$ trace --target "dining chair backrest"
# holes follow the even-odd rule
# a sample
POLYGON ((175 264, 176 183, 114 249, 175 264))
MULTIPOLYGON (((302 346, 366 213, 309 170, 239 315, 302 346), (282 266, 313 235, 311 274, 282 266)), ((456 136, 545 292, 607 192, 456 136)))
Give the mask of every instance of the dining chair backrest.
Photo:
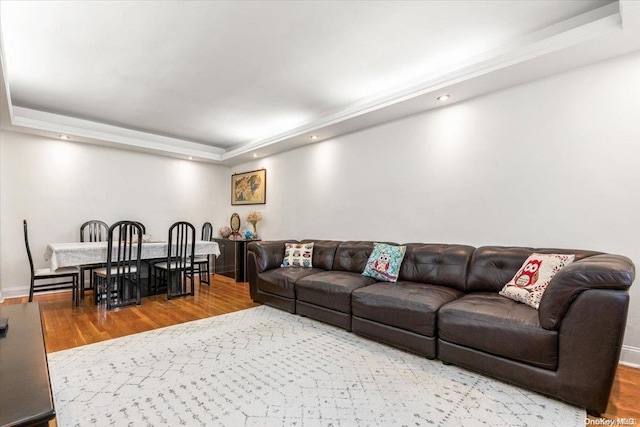
POLYGON ((202 229, 201 240, 204 241, 211 241, 213 236, 213 228, 211 223, 207 222, 206 221, 203 225, 202 229))
POLYGON ((134 221, 134 223, 140 226, 141 230, 141 235, 146 234, 146 229, 145 225, 140 222, 136 221, 134 221))
POLYGON ((107 238, 109 227, 105 222, 98 220, 91 220, 86 222, 81 226, 80 231, 80 242, 98 242, 107 240, 107 238))
POLYGON ((32 277, 34 276, 35 272, 32 255, 30 249, 30 247, 28 239, 28 228, 27 221, 23 219, 24 236, 25 246, 27 254, 30 267, 30 273, 32 277))
MULTIPOLYGON (((106 283, 110 285, 115 294, 115 299, 116 305, 125 305, 134 301, 140 302, 140 287, 139 285, 142 243, 140 239, 135 239, 132 237, 142 235, 142 228, 139 223, 132 221, 118 221, 109 228, 108 233, 107 256, 107 278, 106 283)), ((109 295, 108 300, 108 308, 110 308, 111 297, 109 295)))
POLYGON ((110 227, 108 231, 107 262, 115 271, 122 272, 126 270, 130 270, 132 265, 134 266, 139 265, 142 246, 142 243, 132 237, 142 233, 142 229, 138 223, 126 220, 117 222, 110 227))
POLYGON ((196 239, 195 228, 192 224, 184 221, 174 223, 169 229, 168 238, 168 249, 167 254, 169 263, 173 262, 179 267, 188 265, 193 260, 195 252, 195 243, 196 239))
POLYGON ((169 277, 167 291, 168 298, 190 294, 193 295, 193 284, 189 287, 187 283, 187 278, 191 276, 194 262, 196 235, 195 228, 192 224, 184 221, 180 221, 173 224, 169 229, 167 242, 168 244, 167 256, 168 276, 169 277))

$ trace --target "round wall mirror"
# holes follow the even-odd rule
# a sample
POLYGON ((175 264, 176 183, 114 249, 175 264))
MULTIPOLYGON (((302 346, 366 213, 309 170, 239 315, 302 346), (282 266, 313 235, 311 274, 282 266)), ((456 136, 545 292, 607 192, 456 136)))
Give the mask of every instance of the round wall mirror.
POLYGON ((240 216, 236 213, 233 213, 230 220, 230 226, 232 230, 233 233, 236 234, 239 232, 241 224, 240 216))

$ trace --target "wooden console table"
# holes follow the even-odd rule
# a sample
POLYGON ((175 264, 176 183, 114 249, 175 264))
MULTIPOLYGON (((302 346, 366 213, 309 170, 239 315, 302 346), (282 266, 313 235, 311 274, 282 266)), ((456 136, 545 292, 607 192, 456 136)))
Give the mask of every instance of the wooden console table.
POLYGON ((236 282, 247 282, 246 268, 247 250, 248 243, 258 240, 252 240, 240 239, 236 240, 223 238, 214 238, 213 240, 218 244, 220 251, 220 255, 214 259, 214 274, 218 274, 235 279, 236 282))
POLYGON ((55 413, 45 349, 44 340, 39 304, 34 302, 25 304, 0 305, 0 317, 9 317, 8 329, 0 335, 0 426, 20 426, 47 425, 48 421, 55 417, 55 413))

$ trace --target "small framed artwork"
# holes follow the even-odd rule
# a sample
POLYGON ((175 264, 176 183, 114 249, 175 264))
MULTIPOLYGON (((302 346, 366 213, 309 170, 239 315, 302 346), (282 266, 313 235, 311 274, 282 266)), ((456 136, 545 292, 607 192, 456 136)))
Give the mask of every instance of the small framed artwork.
POLYGON ((241 205, 262 204, 266 204, 266 170, 263 169, 242 173, 232 175, 231 186, 232 205, 241 205))

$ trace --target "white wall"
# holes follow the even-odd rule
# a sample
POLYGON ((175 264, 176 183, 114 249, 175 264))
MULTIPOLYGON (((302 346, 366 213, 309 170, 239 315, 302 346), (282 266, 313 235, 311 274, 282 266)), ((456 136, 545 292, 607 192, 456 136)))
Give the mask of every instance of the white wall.
MULTIPOLYGON (((400 120, 239 166, 237 171, 267 168, 267 205, 263 208, 262 237, 268 239, 291 238, 321 238, 460 243, 475 245, 509 245, 590 249, 623 254, 640 264, 640 56, 636 53, 400 120)), ((640 365, 640 282, 631 287, 631 304, 622 359, 640 365)))
POLYGON ((0 278, 0 282, 5 297, 28 294, 29 268, 24 245, 22 219, 28 220, 30 244, 36 268, 47 267, 44 257, 46 245, 52 242, 79 241, 79 226, 88 219, 100 219, 110 224, 123 219, 137 220, 145 224, 147 234, 165 239, 169 226, 177 220, 191 221, 199 232, 204 222, 209 221, 215 226, 228 223, 229 213, 230 169, 225 167, 146 154, 4 131, 0 131, 0 278))

